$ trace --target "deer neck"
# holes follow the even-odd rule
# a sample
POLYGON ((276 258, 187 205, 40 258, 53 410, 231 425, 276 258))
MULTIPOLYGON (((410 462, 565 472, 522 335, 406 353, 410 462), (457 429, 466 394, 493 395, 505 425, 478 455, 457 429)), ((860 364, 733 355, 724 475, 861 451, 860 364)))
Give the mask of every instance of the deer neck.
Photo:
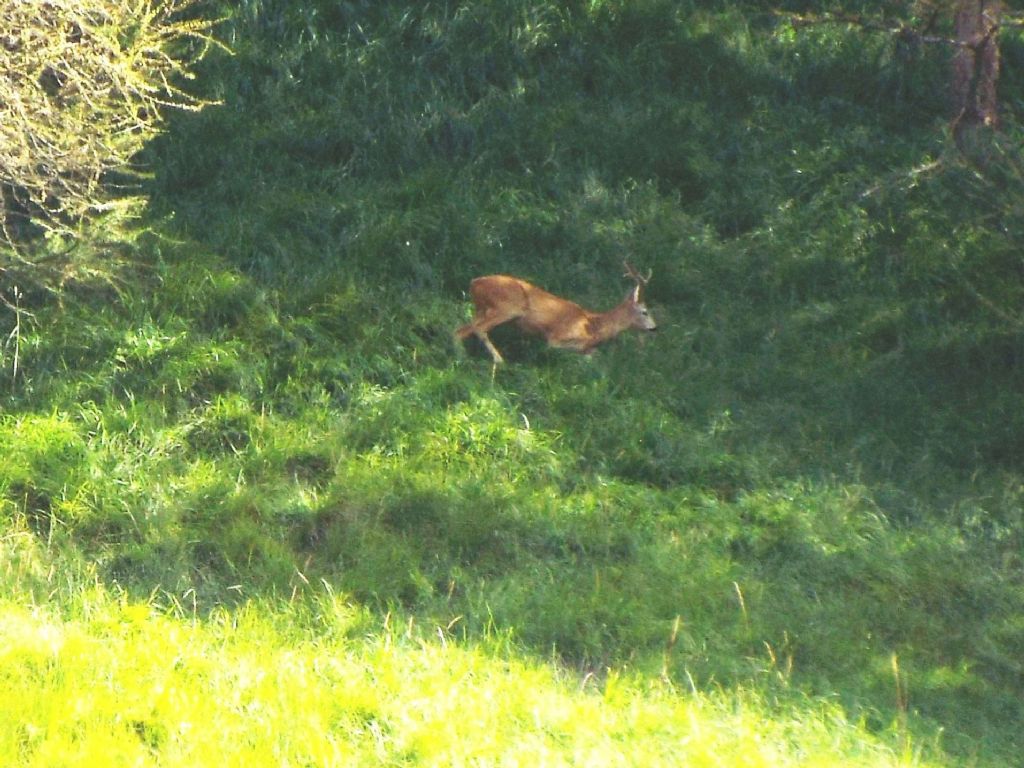
POLYGON ((611 339, 630 327, 631 323, 630 316, 631 307, 629 302, 625 301, 608 311, 601 313, 591 313, 589 318, 588 329, 595 343, 600 343, 611 339))

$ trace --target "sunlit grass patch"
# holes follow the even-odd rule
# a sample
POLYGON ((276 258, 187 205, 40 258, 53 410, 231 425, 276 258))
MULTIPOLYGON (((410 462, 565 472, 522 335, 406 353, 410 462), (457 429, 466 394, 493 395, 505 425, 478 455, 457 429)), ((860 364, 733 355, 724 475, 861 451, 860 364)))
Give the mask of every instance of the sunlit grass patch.
POLYGON ((773 707, 752 692, 701 694, 612 674, 598 680, 564 675, 519 655, 505 636, 472 643, 455 640, 450 631, 458 624, 420 631, 411 621, 372 628, 365 615, 329 593, 305 608, 253 603, 200 620, 167 613, 150 604, 126 602, 94 591, 80 596, 77 611, 64 617, 46 607, 0 603, 0 676, 6 693, 0 700, 0 751, 11 766, 52 766, 114 761, 142 765, 585 765, 589 766, 706 765, 782 766, 787 765, 899 766, 932 764, 911 749, 868 734, 832 705, 805 699, 773 707))

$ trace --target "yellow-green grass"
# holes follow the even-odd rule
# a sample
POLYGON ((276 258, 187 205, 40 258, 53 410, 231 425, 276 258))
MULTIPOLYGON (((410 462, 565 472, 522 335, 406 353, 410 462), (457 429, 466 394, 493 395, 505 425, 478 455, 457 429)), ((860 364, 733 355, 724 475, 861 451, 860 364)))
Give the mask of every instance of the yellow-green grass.
POLYGON ((393 621, 374 627, 367 615, 331 593, 305 607, 256 603, 201 619, 117 598, 99 589, 77 600, 72 612, 10 600, 0 603, 0 756, 4 766, 349 766, 353 765, 656 766, 899 766, 930 764, 894 732, 878 737, 849 721, 837 707, 818 701, 774 706, 750 690, 704 694, 613 673, 581 677, 518 654, 508 637, 476 644, 457 639, 448 628, 425 629, 393 621))

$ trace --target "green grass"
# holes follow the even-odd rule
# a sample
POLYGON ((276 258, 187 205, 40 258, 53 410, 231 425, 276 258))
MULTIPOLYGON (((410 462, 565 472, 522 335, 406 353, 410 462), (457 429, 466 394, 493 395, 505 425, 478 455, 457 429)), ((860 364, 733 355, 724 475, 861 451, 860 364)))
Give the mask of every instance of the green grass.
POLYGON ((179 606, 168 613, 149 603, 131 603, 96 589, 78 596, 71 616, 5 602, 0 609, 0 673, 6 693, 0 706, 0 746, 7 765, 131 764, 136 765, 594 765, 809 765, 880 766, 927 765, 906 738, 891 746, 848 719, 835 705, 794 698, 784 704, 768 702, 752 690, 701 694, 612 672, 601 679, 577 679, 520 657, 502 634, 471 642, 458 639, 458 623, 422 630, 412 624, 379 623, 364 611, 325 592, 309 610, 256 602, 237 612, 218 612, 198 622, 179 606))
POLYGON ((988 168, 965 165, 942 138, 943 54, 930 47, 903 59, 888 38, 828 27, 796 31, 748 4, 653 2, 440 4, 251 2, 235 3, 222 31, 235 53, 211 56, 195 85, 224 106, 178 117, 143 159, 153 172, 149 218, 125 238, 108 278, 0 306, 0 673, 5 681, 0 751, 13 765, 79 763, 93 755, 164 764, 469 764, 1006 765, 1019 755, 1024 627, 1021 417, 1020 215, 1024 178, 1014 152, 1020 35, 1005 31, 1007 129, 988 168), (622 337, 589 358, 553 351, 504 327, 493 336, 510 363, 498 371, 473 341, 460 350, 450 333, 468 317, 467 281, 481 272, 516 272, 587 306, 610 307, 623 295, 622 257, 654 272, 648 299, 662 331, 644 344, 622 337))

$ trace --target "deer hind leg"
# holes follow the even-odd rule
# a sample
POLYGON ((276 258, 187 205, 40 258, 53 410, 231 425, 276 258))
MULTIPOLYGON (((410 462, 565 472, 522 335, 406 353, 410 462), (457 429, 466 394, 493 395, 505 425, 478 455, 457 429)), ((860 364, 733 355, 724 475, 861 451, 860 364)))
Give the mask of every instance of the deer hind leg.
POLYGON ((457 328, 453 336, 459 341, 463 341, 471 335, 475 335, 483 343, 496 364, 504 361, 502 357, 489 338, 485 330, 480 329, 475 325, 475 321, 457 328))
POLYGON ((515 316, 491 309, 481 311, 470 323, 459 327, 455 332, 456 339, 463 340, 473 333, 482 342, 496 365, 505 361, 488 336, 488 331, 497 326, 514 318, 515 316))
POLYGON ((475 335, 484 345, 496 364, 504 362, 503 358, 500 353, 491 341, 486 331, 478 327, 473 322, 460 327, 456 330, 454 335, 457 340, 464 341, 469 335, 475 335))
POLYGON ((477 331, 477 336, 483 343, 491 355, 495 365, 503 363, 504 360, 500 353, 491 341, 488 335, 485 331, 477 331))

